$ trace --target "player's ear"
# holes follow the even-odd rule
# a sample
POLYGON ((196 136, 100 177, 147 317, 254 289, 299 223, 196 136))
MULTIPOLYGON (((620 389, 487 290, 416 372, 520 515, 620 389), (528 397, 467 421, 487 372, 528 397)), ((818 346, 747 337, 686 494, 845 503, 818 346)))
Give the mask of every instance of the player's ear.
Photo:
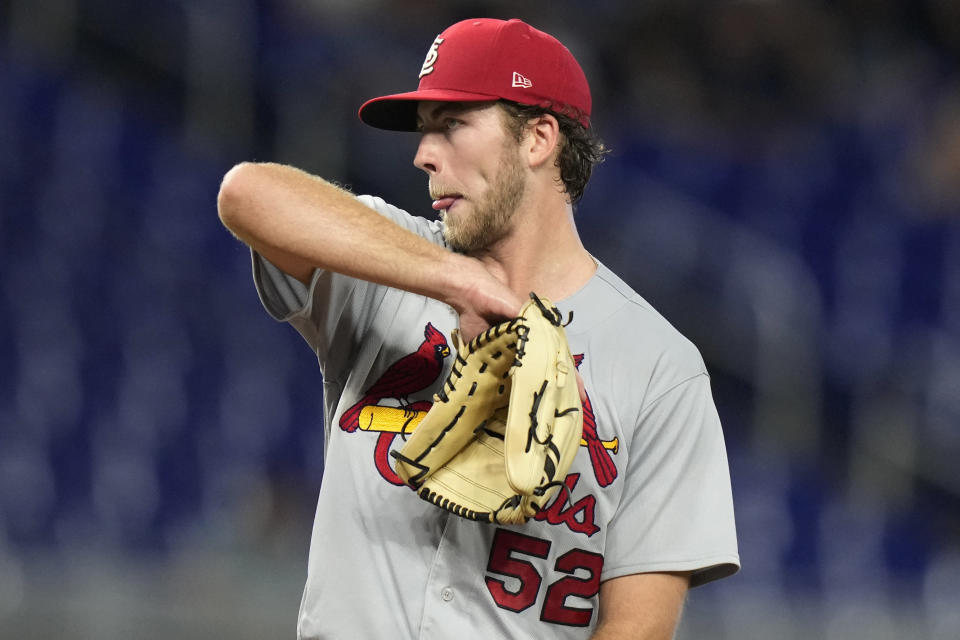
POLYGON ((521 145, 528 155, 531 166, 538 167, 548 162, 552 164, 561 138, 559 123, 554 115, 545 113, 527 123, 527 133, 521 145))

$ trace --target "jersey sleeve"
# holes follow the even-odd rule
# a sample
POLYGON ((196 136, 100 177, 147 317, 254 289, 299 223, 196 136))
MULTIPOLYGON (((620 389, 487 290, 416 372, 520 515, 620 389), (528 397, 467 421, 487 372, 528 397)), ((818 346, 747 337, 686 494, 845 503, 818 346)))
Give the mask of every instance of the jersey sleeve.
MULTIPOLYGON (((314 270, 309 287, 284 272, 256 252, 251 250, 254 283, 263 306, 274 319, 288 323, 296 329, 316 353, 325 379, 334 381, 345 371, 384 299, 387 288, 340 274, 320 269, 314 270)), ((440 245, 444 244, 440 223, 412 215, 374 196, 358 196, 358 200, 402 227, 440 245)))
POLYGON ((635 438, 631 446, 620 507, 610 524, 603 579, 636 573, 690 570, 692 587, 734 574, 740 566, 736 537, 731 487, 725 446, 719 418, 713 401, 708 374, 704 372, 678 382, 650 402, 641 413, 635 438))

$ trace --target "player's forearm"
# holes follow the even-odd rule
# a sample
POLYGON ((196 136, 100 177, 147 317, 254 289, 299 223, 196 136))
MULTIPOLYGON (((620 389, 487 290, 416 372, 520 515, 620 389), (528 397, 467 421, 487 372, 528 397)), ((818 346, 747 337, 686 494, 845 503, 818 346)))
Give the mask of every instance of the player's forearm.
POLYGON ((274 164, 245 163, 235 167, 225 176, 218 198, 218 207, 221 220, 236 236, 283 270, 306 282, 315 267, 418 293, 448 302, 455 296, 454 287, 462 286, 463 278, 456 280, 455 274, 469 269, 468 260, 432 243, 401 227, 360 203, 354 196, 330 183, 292 167, 274 164))
POLYGON ((590 640, 670 640, 674 637, 681 615, 685 598, 689 587, 689 573, 685 572, 634 574, 611 579, 602 583, 599 598, 599 623, 590 640))
POLYGON ((664 628, 654 629, 645 629, 641 630, 629 625, 620 625, 612 624, 598 628, 590 638, 590 640, 673 640, 675 637, 676 629, 668 629, 664 628))
POLYGON ((648 609, 642 619, 630 619, 608 620, 600 624, 591 636, 590 640, 673 640, 676 636, 679 620, 680 612, 675 612, 669 609, 648 609))

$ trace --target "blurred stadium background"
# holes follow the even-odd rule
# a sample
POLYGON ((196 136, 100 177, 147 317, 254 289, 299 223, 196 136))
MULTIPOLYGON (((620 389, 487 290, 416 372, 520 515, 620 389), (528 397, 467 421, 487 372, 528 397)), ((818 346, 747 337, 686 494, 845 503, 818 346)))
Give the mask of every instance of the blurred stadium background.
POLYGON ((218 225, 214 202, 221 175, 238 160, 289 162, 418 212, 430 213, 424 180, 411 163, 416 137, 364 129, 354 115, 363 98, 412 87, 427 46, 443 27, 466 16, 520 17, 560 37, 583 62, 595 92, 596 124, 614 152, 598 170, 577 213, 586 244, 699 344, 709 363, 729 448, 744 570, 737 577, 692 592, 680 638, 954 639, 960 637, 960 5, 950 0, 682 2, 631 0, 435 3, 424 0, 154 0, 3 0, 0 17, 0 638, 292 638, 322 457, 320 373, 295 332, 268 319, 253 291, 247 252, 218 225))

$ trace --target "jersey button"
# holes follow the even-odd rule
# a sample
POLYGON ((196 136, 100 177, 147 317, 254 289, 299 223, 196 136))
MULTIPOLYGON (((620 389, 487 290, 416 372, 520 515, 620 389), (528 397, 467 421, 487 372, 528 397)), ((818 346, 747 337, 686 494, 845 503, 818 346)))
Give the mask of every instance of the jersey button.
POLYGON ((446 602, 450 602, 454 597, 454 593, 452 589, 448 587, 442 590, 441 595, 442 600, 446 602))

